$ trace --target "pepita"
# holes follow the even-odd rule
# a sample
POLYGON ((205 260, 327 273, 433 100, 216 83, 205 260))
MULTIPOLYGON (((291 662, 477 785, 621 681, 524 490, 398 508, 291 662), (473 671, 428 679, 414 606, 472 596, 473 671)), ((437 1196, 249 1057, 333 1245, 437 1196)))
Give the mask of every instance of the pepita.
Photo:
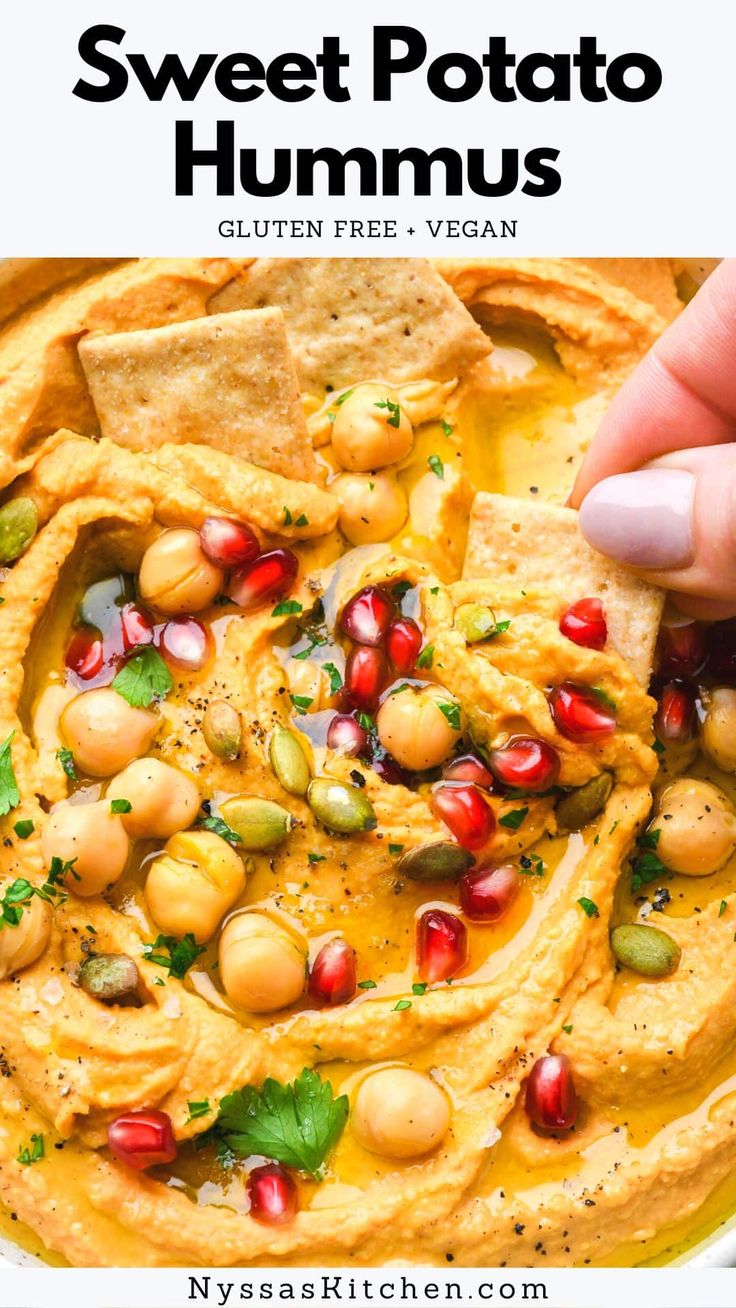
POLYGON ((486 640, 495 632, 496 624, 495 614, 489 607, 473 603, 461 604, 456 610, 454 620, 455 626, 461 633, 469 644, 477 643, 486 640))
POLYGON ((613 778, 610 773, 604 772, 593 778, 582 786, 570 792, 561 799, 556 809, 556 815, 559 832, 565 832, 579 831, 602 811, 611 793, 613 786, 613 778))
POLYGON ((310 783, 307 793, 307 801, 316 818, 329 830, 343 834, 350 834, 374 829, 378 822, 371 802, 359 788, 328 777, 320 777, 310 783))
POLYGON ((234 761, 238 756, 242 746, 242 721, 240 713, 225 700, 213 700, 208 703, 203 716, 202 727, 203 735, 208 748, 213 755, 225 761, 234 761))
POLYGON ((679 964, 682 952, 680 947, 672 937, 658 928, 641 924, 626 924, 615 928, 611 936, 611 947, 614 955, 620 964, 641 975, 651 977, 663 977, 674 972, 679 964))
POLYGON ((309 764, 305 751, 296 735, 283 726, 277 726, 272 733, 269 748, 269 759, 276 777, 283 788, 290 794, 297 796, 304 796, 308 789, 311 777, 309 764))
POLYGON ((449 841, 436 841, 425 843, 403 853, 397 863, 397 873, 414 881, 456 881, 472 866, 475 861, 471 853, 459 845, 449 841))
POLYGON ((91 956, 82 963, 78 972, 78 981, 81 988, 92 997, 107 1003, 114 1002, 133 997, 137 992, 139 981, 139 974, 135 961, 128 955, 111 953, 91 956))
POLYGON ((265 851, 274 848, 284 840, 293 826, 292 814, 276 802, 256 797, 242 795, 233 797, 220 805, 220 814, 230 828, 238 834, 243 849, 250 851, 265 851))
POLYGON ((35 535, 38 527, 38 516, 35 502, 28 497, 17 497, 6 502, 0 509, 0 563, 9 563, 21 556, 29 546, 35 535))

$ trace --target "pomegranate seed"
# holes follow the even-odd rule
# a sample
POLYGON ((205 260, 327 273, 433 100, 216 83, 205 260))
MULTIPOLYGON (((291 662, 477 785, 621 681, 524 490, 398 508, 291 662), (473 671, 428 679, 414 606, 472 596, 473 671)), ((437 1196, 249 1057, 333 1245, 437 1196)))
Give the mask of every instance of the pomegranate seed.
POLYGON ((550 711, 558 731, 567 739, 577 743, 593 743, 603 740, 616 731, 616 720, 614 715, 588 687, 566 681, 554 689, 549 696, 550 711))
POLYGON ((607 639, 607 626, 602 604, 599 598, 584 598, 571 605, 563 615, 558 626, 562 634, 577 645, 596 650, 603 650, 607 639))
POLYGON ((102 640, 98 631, 93 628, 82 628, 74 634, 65 654, 65 666, 82 680, 89 680, 97 676, 102 670, 104 663, 104 653, 102 640))
POLYGON ((373 770, 386 784, 409 786, 411 781, 411 774, 400 766, 387 752, 382 750, 374 755, 371 764, 373 770))
POLYGON ((336 714, 331 720, 327 733, 326 741, 328 748, 339 751, 346 756, 353 757, 367 754, 369 747, 369 733, 349 714, 336 714))
POLYGON ((177 1150, 171 1120, 166 1113, 156 1110, 136 1110, 121 1114, 108 1125, 108 1144, 111 1151, 119 1160, 135 1170, 143 1170, 153 1165, 172 1162, 176 1156, 177 1150))
POLYGON ((496 778, 505 785, 534 792, 547 790, 556 783, 559 774, 560 760, 557 751, 545 741, 537 738, 520 736, 511 739, 504 745, 490 752, 489 764, 496 778))
POLYGON ((525 1109, 531 1121, 537 1126, 545 1130, 567 1130, 574 1125, 577 1115, 577 1098, 569 1059, 564 1055, 546 1055, 535 1062, 527 1082, 525 1100, 525 1109))
POLYGON ((515 867, 510 864, 491 868, 478 868, 465 873, 460 882, 460 904, 466 916, 475 921, 495 921, 505 913, 517 895, 520 884, 520 875, 515 867))
POLYGON ((654 728, 657 736, 661 741, 686 742, 692 738, 695 719, 696 705, 694 688, 688 684, 674 681, 667 683, 662 689, 659 696, 659 705, 654 721, 654 728))
POLYGON ((225 571, 229 571, 247 564, 256 559, 260 551, 259 541, 252 529, 244 523, 221 517, 208 517, 203 524, 199 531, 200 545, 203 552, 210 561, 225 571))
POLYGON ((441 784, 436 787, 432 797, 433 812, 441 819, 464 848, 475 850, 484 846, 493 834, 496 826, 494 813, 477 787, 461 783, 441 784))
POLYGON ((389 626, 386 636, 386 649, 388 657, 394 668, 400 674, 408 674, 414 669, 416 661, 421 649, 423 637, 420 629, 416 622, 409 618, 400 618, 389 626))
POLYGON ((136 647, 153 643, 154 637, 154 627, 153 620, 147 611, 134 603, 124 605, 121 615, 123 642, 123 647, 126 652, 136 647))
POLYGON ((442 778, 449 781, 473 783, 488 791, 492 791, 494 786, 494 777, 487 765, 477 755, 467 754, 457 758, 445 766, 442 771, 442 778))
POLYGON ((663 678, 674 678, 695 676, 705 664, 708 652, 707 630, 703 623, 693 621, 674 624, 666 624, 661 627, 658 640, 658 671, 663 678))
POLYGON ((298 559, 289 549, 275 549, 260 555, 254 562, 235 572, 232 576, 228 593, 235 603, 246 609, 252 609, 271 600, 283 597, 292 587, 298 572, 298 559))
POLYGON ((345 670, 343 697, 344 703, 354 709, 371 712, 375 709, 380 695, 389 680, 389 672, 386 657, 381 650, 364 645, 354 647, 347 659, 345 670))
POLYGON ((421 914, 417 926, 417 958, 419 978, 429 983, 439 982, 455 975, 467 962, 467 931, 462 921, 452 913, 439 909, 430 909, 421 914))
POLYGON ((731 620, 715 624, 709 629, 710 641, 710 648, 709 669, 719 683, 731 686, 736 685, 736 625, 731 620))
POLYGON ((375 647, 382 643, 395 613, 395 607, 389 594, 378 586, 368 586, 361 589, 345 606, 342 612, 340 622, 342 631, 359 644, 375 647))
POLYGON ((250 1216, 265 1225, 282 1225, 292 1221, 298 1209, 298 1194, 295 1181, 288 1171, 278 1163, 269 1163, 253 1169, 249 1174, 247 1182, 247 1192, 250 1202, 250 1216))
POLYGON ((356 967, 355 952, 344 939, 338 937, 327 942, 319 951, 310 969, 309 982, 309 992, 316 999, 322 1002, 335 1005, 345 1003, 354 996, 356 989, 356 967))
POLYGON ((161 651, 166 658, 181 668, 188 671, 199 671, 210 658, 211 644, 208 631, 199 621, 191 617, 168 621, 161 632, 160 643, 161 651))

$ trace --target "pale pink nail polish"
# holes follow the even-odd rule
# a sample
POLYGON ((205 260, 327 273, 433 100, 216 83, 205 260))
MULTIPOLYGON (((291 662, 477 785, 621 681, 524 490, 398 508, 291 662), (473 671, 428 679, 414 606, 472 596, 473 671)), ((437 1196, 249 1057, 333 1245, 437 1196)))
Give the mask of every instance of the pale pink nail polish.
POLYGON ((653 468, 609 477, 597 484, 584 499, 580 511, 580 527, 589 544, 604 554, 632 566, 647 569, 680 569, 689 565, 693 558, 693 538, 692 513, 696 478, 690 473, 682 470, 653 468))

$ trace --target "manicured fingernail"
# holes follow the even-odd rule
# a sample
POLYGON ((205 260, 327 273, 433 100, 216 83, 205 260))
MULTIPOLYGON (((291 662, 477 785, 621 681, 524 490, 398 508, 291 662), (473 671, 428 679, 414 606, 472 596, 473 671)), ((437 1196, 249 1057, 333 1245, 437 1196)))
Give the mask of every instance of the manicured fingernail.
POLYGON ((632 566, 647 569, 679 569, 689 565, 693 558, 692 514, 695 479, 690 472, 672 469, 647 469, 605 478, 591 490, 582 503, 580 511, 580 527, 589 544, 602 553, 632 566))

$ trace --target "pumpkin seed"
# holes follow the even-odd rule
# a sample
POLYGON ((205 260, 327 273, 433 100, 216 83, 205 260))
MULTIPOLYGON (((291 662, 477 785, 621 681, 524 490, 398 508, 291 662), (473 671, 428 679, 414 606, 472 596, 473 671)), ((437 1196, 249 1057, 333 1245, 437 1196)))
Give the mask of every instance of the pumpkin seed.
POLYGON ((480 642, 488 638, 496 629, 496 620, 495 615, 489 607, 473 603, 461 604, 456 610, 454 619, 455 625, 469 644, 480 642))
POLYGON ((269 759, 276 777, 284 789, 292 795, 301 796, 306 794, 310 781, 310 772, 309 763, 303 747, 295 734, 283 726, 277 726, 272 733, 269 748, 269 759))
POLYGON ((613 778, 610 773, 604 772, 593 778, 582 786, 570 792, 561 799, 556 809, 557 824, 560 832, 579 831, 602 811, 611 793, 613 786, 613 778))
POLYGON ((265 851, 274 848, 284 840, 293 826, 292 815, 280 805, 270 800, 242 795, 233 797, 220 805, 220 814, 230 828, 236 832, 244 849, 251 851, 265 851))
POLYGON ((663 977, 675 971, 679 964, 682 951, 676 941, 666 933, 658 928, 640 924, 629 924, 616 927, 611 936, 611 948, 618 962, 638 974, 651 977, 663 977))
POLYGON ((134 996, 137 992, 139 981, 139 973, 135 962, 128 954, 111 954, 92 955, 82 963, 78 972, 79 985, 91 996, 103 1002, 116 1002, 134 996))
POLYGON ((38 516, 35 502, 28 497, 17 497, 6 502, 0 509, 0 563, 12 562, 23 554, 35 536, 38 525, 38 516))
POLYGON ((316 818, 328 829, 341 834, 347 834, 374 829, 378 822, 371 802, 359 788, 331 778, 322 777, 314 780, 310 783, 307 793, 307 801, 316 818))
POLYGON ((232 761, 238 757, 242 744, 242 721, 240 713, 225 700, 214 700, 208 703, 203 716, 202 729, 205 742, 213 755, 226 761, 232 761))
POLYGON ((416 881, 456 881, 472 866, 475 860, 469 852, 460 846, 449 841, 437 841, 423 844, 405 852, 397 862, 397 874, 416 881))

